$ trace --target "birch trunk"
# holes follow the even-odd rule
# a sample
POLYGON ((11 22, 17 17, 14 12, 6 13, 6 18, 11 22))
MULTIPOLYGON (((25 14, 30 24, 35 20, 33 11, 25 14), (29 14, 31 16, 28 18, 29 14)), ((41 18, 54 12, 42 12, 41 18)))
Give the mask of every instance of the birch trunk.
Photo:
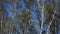
MULTIPOLYGON (((55 22, 55 34, 58 34, 57 30, 58 31, 57 29, 58 25, 57 24, 59 23, 55 22)), ((56 2, 56 6, 57 4, 57 0, 55 0, 56 2)))
MULTIPOLYGON (((43 25, 44 21, 44 0, 42 0, 42 16, 41 14, 42 20, 41 25, 40 34, 42 34, 43 25)), ((39 12, 40 10, 40 5, 39 0, 37 0, 38 4, 39 12)))
POLYGON ((52 15, 52 19, 49 24, 48 26, 47 33, 48 34, 49 34, 49 30, 53 20, 54 20, 54 16, 56 11, 54 9, 54 14, 52 15))
MULTIPOLYGON (((53 8, 53 12, 54 12, 52 16, 52 19, 49 23, 47 31, 47 34, 49 34, 49 30, 53 20, 54 20, 55 12, 56 14, 55 5, 53 8)), ((55 0, 55 1, 56 1, 57 0, 55 0)))
POLYGON ((42 34, 43 25, 44 21, 44 0, 42 0, 42 17, 41 28, 40 34, 42 34))
MULTIPOLYGON (((12 20, 13 24, 12 25, 12 30, 14 25, 14 21, 16 14, 16 7, 18 0, 14 0, 12 12, 12 20)), ((16 33, 12 31, 12 34, 16 33)))

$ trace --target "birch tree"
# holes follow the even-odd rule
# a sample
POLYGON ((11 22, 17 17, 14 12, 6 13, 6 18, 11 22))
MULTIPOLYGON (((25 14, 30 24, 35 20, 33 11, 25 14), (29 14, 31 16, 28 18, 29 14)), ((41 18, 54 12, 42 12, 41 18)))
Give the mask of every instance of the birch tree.
POLYGON ((4 4, 6 3, 2 3, 6 1, 0 1, 0 21, 1 19, 0 24, 0 34, 5 34, 3 33, 8 34, 8 30, 6 30, 8 29, 8 25, 5 25, 9 23, 7 22, 8 20, 8 14, 5 8, 3 7, 5 7, 4 4), (7 18, 6 19, 6 17, 7 17, 7 18), (4 31, 5 31, 5 32, 4 33, 4 31), (6 28, 6 29, 5 29, 5 28, 6 28))
POLYGON ((12 34, 14 34, 14 33, 16 30, 15 26, 14 21, 16 14, 16 7, 18 0, 10 0, 10 1, 12 4, 13 5, 12 10, 12 34))
MULTIPOLYGON (((41 14, 42 20, 41 25, 40 34, 42 34, 43 25, 44 21, 44 0, 42 0, 42 12, 41 10, 42 16, 41 14)), ((37 0, 38 4, 39 12, 40 10, 40 5, 39 0, 37 0)), ((39 19, 40 19, 40 18, 39 17, 39 19)))
POLYGON ((3 29, 2 25, 3 27, 2 23, 3 25, 3 20, 4 10, 3 6, 4 7, 2 4, 2 1, 0 4, 1 4, 0 11, 0 21, 1 19, 0 24, 0 33, 2 34, 3 30, 2 27, 3 29))
POLYGON ((53 20, 54 20, 54 16, 56 12, 56 10, 54 10, 56 5, 55 1, 53 4, 51 2, 51 8, 48 4, 46 7, 46 9, 51 16, 49 17, 51 17, 50 20, 47 31, 47 34, 49 34, 49 30, 53 20))

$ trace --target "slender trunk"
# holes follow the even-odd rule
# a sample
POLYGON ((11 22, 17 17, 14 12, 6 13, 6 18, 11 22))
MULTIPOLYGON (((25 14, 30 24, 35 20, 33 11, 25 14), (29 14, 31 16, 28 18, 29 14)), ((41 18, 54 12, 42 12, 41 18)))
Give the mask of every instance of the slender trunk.
POLYGON ((2 34, 2 24, 3 20, 2 22, 3 16, 2 14, 1 16, 1 34, 2 34))
POLYGON ((44 21, 44 0, 42 0, 42 17, 41 28, 40 34, 42 34, 43 25, 44 21))
MULTIPOLYGON (((48 34, 49 34, 49 30, 52 23, 54 19, 55 13, 56 13, 55 6, 53 10, 54 14, 52 16, 52 20, 50 22, 48 26, 47 33, 48 34)), ((58 0, 54 0, 56 1, 58 0)), ((56 23, 54 24, 56 25, 56 23)), ((56 26, 55 27, 56 30, 56 26)))
POLYGON ((3 15, 4 11, 4 10, 2 2, 1 3, 2 8, 0 9, 1 11, 1 34, 3 33, 3 28, 2 30, 3 24, 2 26, 3 21, 3 17, 4 13, 3 15))
POLYGON ((27 20, 25 16, 25 20, 26 20, 24 24, 24 30, 23 34, 26 34, 26 26, 27 20))
POLYGON ((25 20, 27 19, 23 19, 25 18, 23 16, 22 21, 23 21, 25 22, 21 22, 23 23, 22 27, 23 25, 23 34, 26 34, 26 21, 23 20, 25 20))
MULTIPOLYGON (((13 3, 13 7, 12 11, 13 9, 12 14, 12 22, 13 20, 12 29, 13 29, 14 24, 13 26, 14 23, 14 19, 16 15, 16 5, 18 1, 18 0, 17 1, 15 0, 15 3, 13 3)), ((14 32, 11 33, 14 34, 14 32)))
MULTIPOLYGON (((42 20, 41 25, 40 34, 42 34, 43 25, 44 21, 44 0, 42 0, 42 16, 41 14, 42 20)), ((38 4, 39 12, 40 10, 40 5, 39 0, 37 0, 38 4)))
POLYGON ((8 17, 7 26, 7 34, 9 34, 9 19, 8 17))
MULTIPOLYGON (((23 34, 26 34, 26 26, 28 25, 26 23, 29 23, 28 20, 30 16, 29 14, 30 12, 29 13, 26 12, 26 14, 23 15, 27 15, 25 17, 23 16, 24 17, 23 20, 25 20, 25 22, 23 24, 24 26, 23 34), (29 15, 29 16, 28 15, 29 15), (24 19, 25 18, 25 19, 24 19)), ((27 11, 29 11, 29 9, 27 11)))
MULTIPOLYGON (((6 30, 6 34, 9 34, 10 30, 9 27, 10 29, 10 24, 8 14, 7 16, 6 20, 7 19, 5 23, 6 30)), ((4 18, 4 20, 5 20, 5 19, 4 18)))
POLYGON ((14 18, 14 12, 12 15, 12 34, 14 33, 13 30, 14 18))
POLYGON ((57 34, 57 22, 55 22, 55 34, 57 34))
POLYGON ((38 9, 37 13, 39 22, 40 24, 40 9, 39 0, 37 1, 38 3, 38 9))
POLYGON ((48 26, 47 33, 48 34, 49 34, 49 30, 53 20, 54 20, 54 17, 56 10, 52 16, 52 19, 48 26))
POLYGON ((22 34, 26 34, 26 24, 24 24, 24 33, 22 34))
MULTIPOLYGON (((55 33, 58 34, 58 30, 57 29, 58 25, 57 24, 59 23, 55 22, 55 33)), ((55 0, 56 2, 56 6, 57 4, 57 0, 55 0)))

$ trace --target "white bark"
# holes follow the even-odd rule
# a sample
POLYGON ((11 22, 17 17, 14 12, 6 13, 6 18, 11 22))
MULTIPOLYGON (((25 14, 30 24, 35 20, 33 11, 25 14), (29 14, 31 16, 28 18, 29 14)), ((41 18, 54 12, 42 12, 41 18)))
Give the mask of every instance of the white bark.
POLYGON ((40 34, 42 34, 43 25, 44 21, 44 0, 42 0, 42 19, 41 26, 41 30, 40 34))
POLYGON ((54 18, 54 16, 56 12, 55 10, 53 16, 52 14, 52 19, 48 26, 47 33, 48 34, 49 34, 49 29, 51 25, 54 18))
MULTIPOLYGON (((52 16, 52 19, 48 26, 47 33, 48 34, 49 34, 49 29, 51 25, 54 18, 54 16, 56 12, 55 8, 54 11, 53 9, 54 13, 52 16)), ((56 0, 55 0, 56 2, 58 1, 56 0)), ((54 28, 56 29, 56 27, 54 28)), ((56 24, 55 23, 55 25, 56 25, 56 24)), ((55 31, 56 31, 57 30, 55 30, 55 31)))
MULTIPOLYGON (((40 34, 42 34, 43 25, 44 21, 44 0, 42 0, 42 16, 41 14, 42 20, 41 25, 40 34)), ((40 5, 39 0, 37 0, 38 4, 38 8, 40 9, 40 5)), ((40 10, 39 9, 39 11, 40 11, 40 10)))

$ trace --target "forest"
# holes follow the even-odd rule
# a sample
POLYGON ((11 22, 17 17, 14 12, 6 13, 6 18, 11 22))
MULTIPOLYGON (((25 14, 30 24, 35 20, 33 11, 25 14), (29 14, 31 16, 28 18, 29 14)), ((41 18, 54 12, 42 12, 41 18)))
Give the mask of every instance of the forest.
POLYGON ((0 0, 0 34, 60 34, 60 15, 59 17, 60 13, 60 0, 0 0))

